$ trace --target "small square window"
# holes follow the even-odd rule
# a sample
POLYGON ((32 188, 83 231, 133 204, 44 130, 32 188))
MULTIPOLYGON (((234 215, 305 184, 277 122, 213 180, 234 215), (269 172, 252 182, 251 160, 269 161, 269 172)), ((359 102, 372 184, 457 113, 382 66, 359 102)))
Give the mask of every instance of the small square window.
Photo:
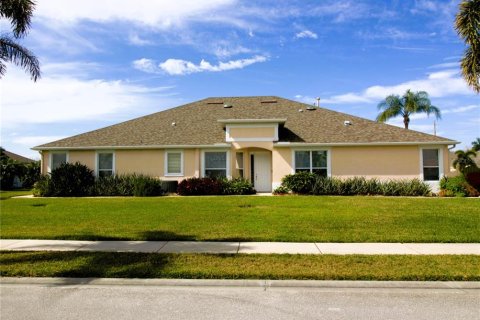
POLYGON ((166 171, 165 175, 173 175, 178 176, 183 175, 183 170, 182 166, 183 160, 183 153, 180 151, 170 151, 166 152, 166 171))
POLYGON ((67 153, 52 153, 51 156, 51 170, 53 170, 57 168, 62 164, 66 163, 67 161, 67 153))

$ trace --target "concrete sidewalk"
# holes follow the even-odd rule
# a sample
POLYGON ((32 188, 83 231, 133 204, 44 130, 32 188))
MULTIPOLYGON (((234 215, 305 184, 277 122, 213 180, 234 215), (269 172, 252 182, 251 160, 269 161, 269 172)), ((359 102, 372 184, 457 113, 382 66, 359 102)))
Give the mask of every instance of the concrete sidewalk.
POLYGON ((353 254, 378 255, 480 255, 480 243, 302 243, 280 242, 212 242, 190 241, 82 241, 60 240, 7 240, 0 240, 0 250, 15 251, 74 251, 127 252, 168 253, 194 253, 237 254, 325 254, 344 255, 353 254))

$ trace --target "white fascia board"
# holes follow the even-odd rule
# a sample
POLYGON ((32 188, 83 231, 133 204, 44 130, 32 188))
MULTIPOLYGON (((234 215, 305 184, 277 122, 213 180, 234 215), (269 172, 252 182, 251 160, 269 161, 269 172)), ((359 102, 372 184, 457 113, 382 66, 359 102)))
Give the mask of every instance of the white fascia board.
POLYGON ((397 146, 407 145, 405 146, 412 145, 453 145, 461 143, 457 141, 448 142, 446 141, 439 141, 437 142, 387 142, 353 143, 300 143, 280 142, 274 143, 274 147, 315 147, 338 146, 388 146, 392 145, 394 146, 399 145, 397 146))
POLYGON ((262 124, 273 123, 284 123, 288 120, 285 118, 279 118, 275 119, 220 119, 216 121, 223 124, 239 124, 258 123, 262 124))
POLYGON ((207 148, 230 148, 232 144, 220 143, 219 144, 207 145, 158 145, 136 146, 96 146, 74 147, 35 147, 30 150, 39 150, 37 151, 46 150, 59 150, 57 151, 64 150, 128 150, 151 149, 184 149, 207 148))

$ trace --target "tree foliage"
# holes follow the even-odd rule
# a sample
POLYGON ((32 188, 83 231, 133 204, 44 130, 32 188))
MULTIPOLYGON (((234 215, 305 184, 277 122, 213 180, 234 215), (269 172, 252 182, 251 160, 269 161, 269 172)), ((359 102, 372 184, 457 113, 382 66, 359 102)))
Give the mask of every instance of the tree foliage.
POLYGON ((408 129, 411 115, 417 113, 425 113, 428 115, 433 114, 437 119, 441 119, 441 113, 438 107, 432 105, 427 92, 424 91, 412 92, 409 88, 403 96, 395 95, 390 95, 378 104, 378 109, 383 111, 377 116, 377 122, 385 122, 390 119, 400 116, 403 117, 405 129, 408 129))
POLYGON ((9 20, 13 31, 9 34, 2 34, 0 37, 0 79, 6 72, 6 63, 9 62, 14 64, 26 70, 30 75, 32 80, 35 81, 41 76, 39 61, 32 52, 17 42, 21 38, 27 34, 30 27, 32 15, 36 4, 30 0, 0 0, 0 18, 9 20))
POLYGON ((461 60, 462 75, 470 87, 472 87, 475 92, 480 93, 480 0, 466 0, 459 4, 459 11, 456 17, 455 24, 455 28, 460 36, 464 41, 467 46, 463 57, 461 60))

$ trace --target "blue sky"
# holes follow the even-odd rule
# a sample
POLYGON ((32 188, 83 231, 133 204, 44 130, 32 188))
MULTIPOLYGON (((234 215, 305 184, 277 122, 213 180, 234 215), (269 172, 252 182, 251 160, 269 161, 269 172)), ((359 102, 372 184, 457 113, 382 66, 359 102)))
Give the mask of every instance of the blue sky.
MULTIPOLYGON (((459 62, 465 46, 452 28, 459 1, 427 1, 423 0, 371 1, 354 0, 318 1, 289 1, 183 0, 169 1, 133 0, 116 1, 112 0, 38 0, 31 32, 21 43, 34 51, 41 61, 43 77, 34 84, 23 71, 12 65, 8 65, 7 74, 1 81, 1 144, 5 149, 38 159, 38 153, 29 149, 36 145, 109 125, 210 96, 276 95, 312 104, 320 96, 322 107, 372 119, 377 115, 377 104, 389 94, 401 94, 408 89, 428 91, 433 104, 442 110, 443 116, 437 125, 437 134, 463 142, 456 148, 464 148, 480 135, 480 97, 467 87, 459 73, 459 62)), ((411 129, 433 133, 433 117, 412 116, 411 129)), ((403 126, 402 119, 393 119, 390 124, 403 126)), ((10 26, 3 20, 0 25, 4 31, 10 26)))

